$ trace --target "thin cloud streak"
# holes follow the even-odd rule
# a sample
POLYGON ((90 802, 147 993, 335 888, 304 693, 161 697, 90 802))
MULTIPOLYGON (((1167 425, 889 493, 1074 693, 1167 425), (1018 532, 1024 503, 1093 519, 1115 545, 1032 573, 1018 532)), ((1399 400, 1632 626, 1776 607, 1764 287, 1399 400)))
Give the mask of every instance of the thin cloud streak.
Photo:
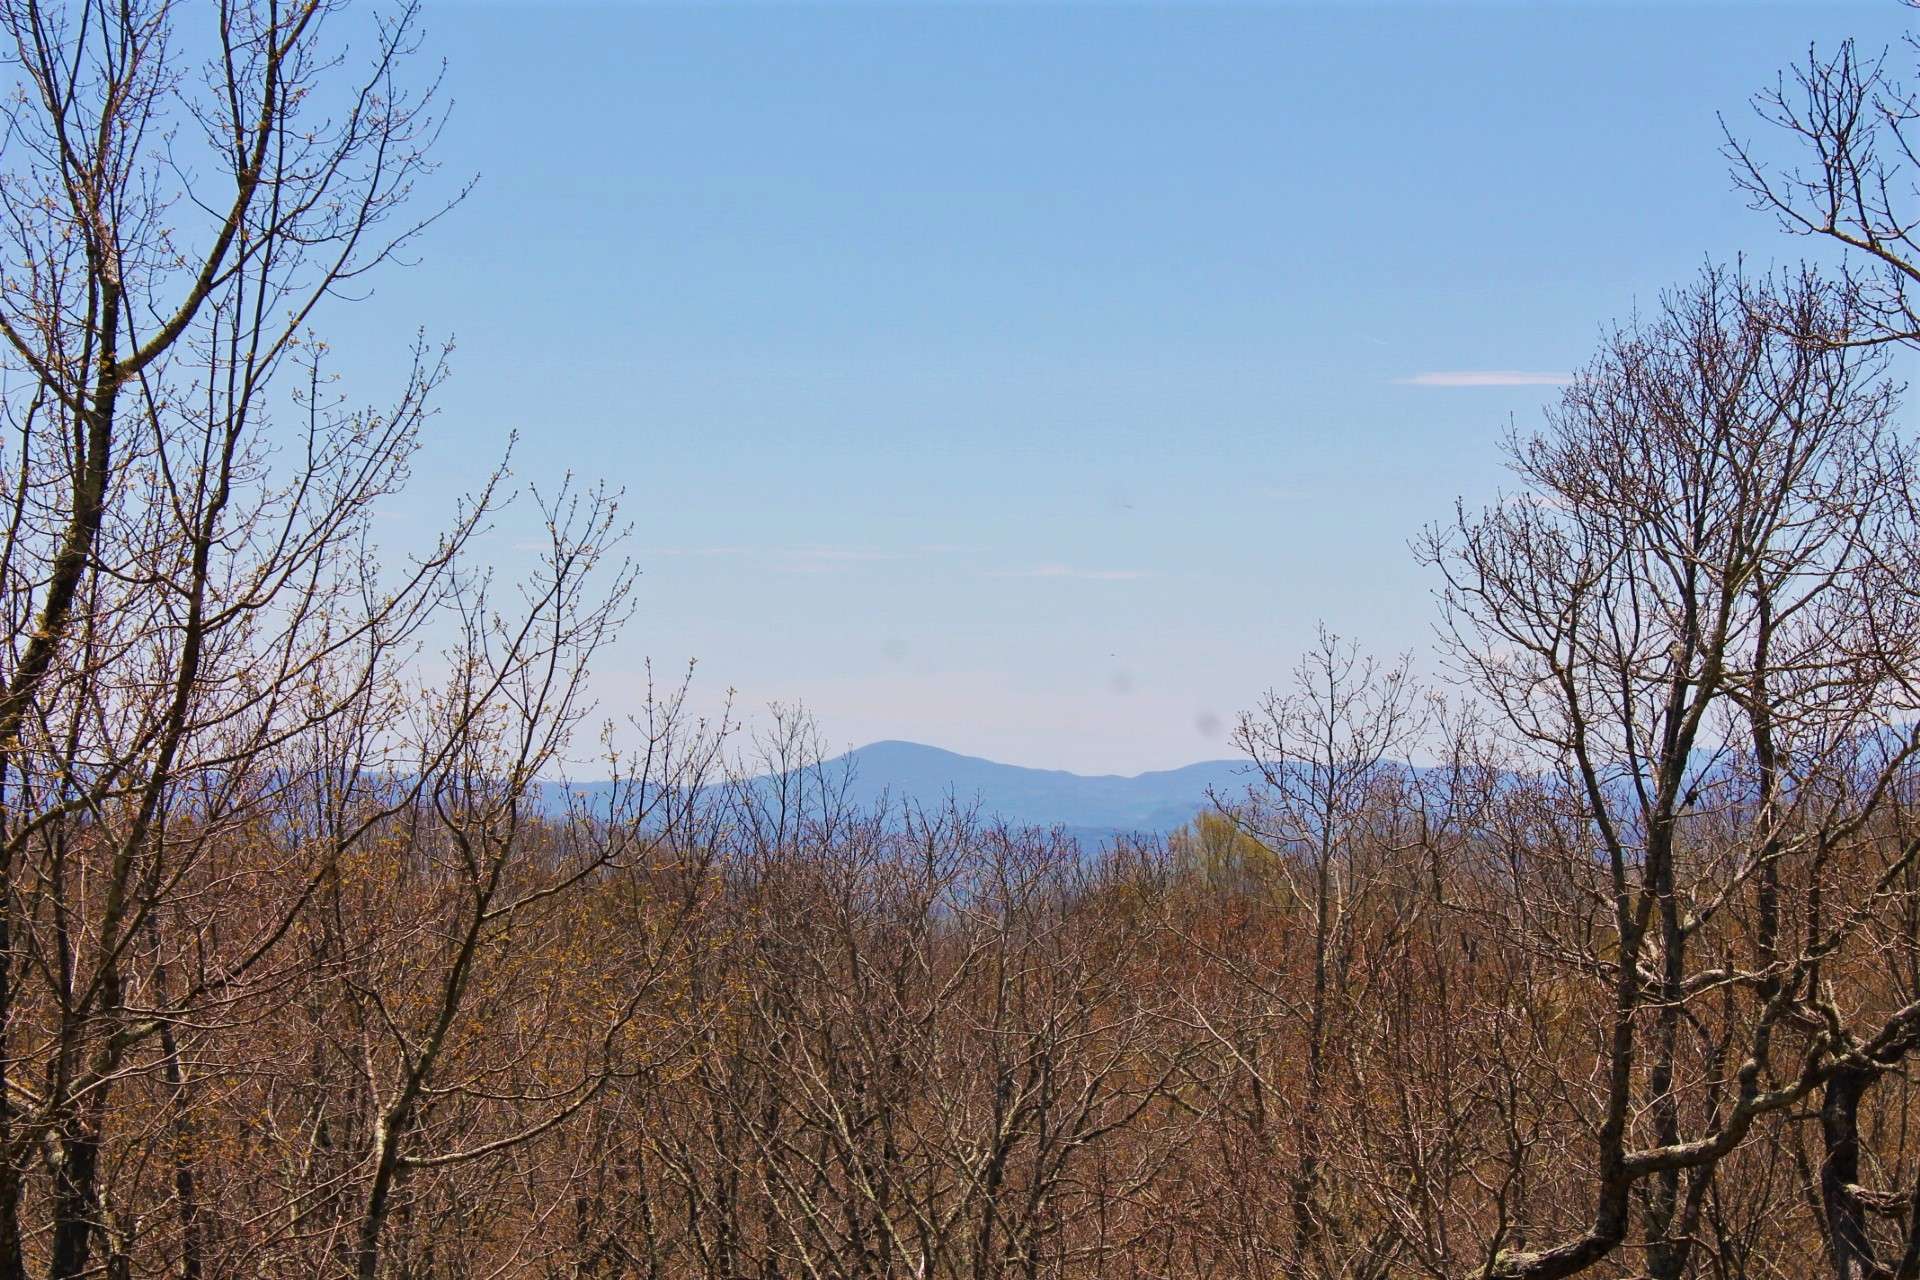
POLYGON ((1079 569, 1063 564, 1051 563, 1024 568, 987 571, 986 576, 998 578, 1049 579, 1069 579, 1095 581, 1117 581, 1136 580, 1150 576, 1147 571, 1127 569, 1079 569))
POLYGON ((813 545, 768 547, 741 545, 720 545, 693 547, 653 547, 642 549, 638 554, 644 557, 728 557, 838 563, 870 562, 906 559, 905 553, 869 549, 813 545))
MULTIPOLYGON (((902 551, 814 544, 775 546, 731 545, 693 546, 660 546, 643 549, 639 558, 732 558, 784 574, 836 574, 857 567, 943 556, 979 550, 963 544, 929 544, 902 551)), ((1130 581, 1152 576, 1151 571, 1125 568, 1082 568, 1057 561, 1022 567, 976 570, 982 577, 1012 579, 1053 579, 1094 581, 1130 581)))
POLYGON ((699 547, 661 546, 638 549, 636 555, 647 558, 743 556, 757 553, 758 548, 745 546, 703 546, 699 547))
POLYGON ((1573 375, 1563 372, 1518 371, 1510 370, 1488 370, 1484 371, 1444 371, 1422 372, 1409 377, 1395 380, 1402 385, 1451 388, 1561 386, 1573 382, 1573 375))

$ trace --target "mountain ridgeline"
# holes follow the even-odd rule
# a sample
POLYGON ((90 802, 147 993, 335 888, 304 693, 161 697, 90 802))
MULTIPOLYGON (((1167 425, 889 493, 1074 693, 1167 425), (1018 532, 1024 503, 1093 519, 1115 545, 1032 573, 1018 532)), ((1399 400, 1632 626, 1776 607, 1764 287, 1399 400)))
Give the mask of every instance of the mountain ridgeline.
MULTIPOLYGON (((964 809, 976 808, 981 817, 1024 827, 1059 828, 1091 847, 1121 835, 1165 835, 1179 828, 1212 804, 1211 795, 1229 796, 1243 791, 1248 782, 1243 761, 1214 760, 1134 775, 1086 775, 1000 763, 914 742, 887 740, 869 744, 824 761, 819 770, 836 783, 845 782, 845 799, 863 808, 880 804, 936 807, 951 799, 964 809)), ((598 810, 606 805, 607 783, 548 783, 543 789, 543 808, 555 813, 581 801, 598 810)))
POLYGON ((1066 828, 1082 840, 1095 842, 1124 834, 1166 834, 1185 824, 1210 803, 1209 791, 1229 795, 1246 785, 1244 761, 1206 760, 1179 768, 1131 775, 1087 775, 999 763, 913 742, 887 740, 860 747, 829 763, 828 768, 849 767, 851 798, 869 804, 884 798, 933 806, 951 796, 964 807, 977 802, 981 813, 1019 825, 1066 828))

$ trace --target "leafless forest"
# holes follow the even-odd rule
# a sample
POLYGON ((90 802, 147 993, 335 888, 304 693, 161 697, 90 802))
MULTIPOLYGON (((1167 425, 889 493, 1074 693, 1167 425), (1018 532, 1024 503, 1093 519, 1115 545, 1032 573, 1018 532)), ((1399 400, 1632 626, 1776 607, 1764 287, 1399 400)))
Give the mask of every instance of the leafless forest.
POLYGON ((419 198, 441 117, 414 13, 311 0, 0 0, 9 85, 0 165, 0 1163, 0 1280, 27 1277, 1253 1278, 1920 1277, 1920 459, 1889 364, 1920 341, 1916 104, 1895 77, 1914 54, 1815 53, 1728 122, 1732 180, 1825 266, 1710 266, 1608 339, 1546 417, 1512 436, 1506 500, 1437 517, 1423 532, 1448 676, 1436 689, 1330 635, 1239 725, 1249 784, 1172 840, 1092 850, 965 811, 853 807, 803 720, 742 737, 691 717, 671 688, 603 734, 583 681, 628 612, 618 495, 588 487, 528 494, 502 468, 429 546, 375 548, 369 516, 402 489, 446 365, 430 343, 380 407, 331 377, 326 340, 362 287, 446 210, 419 198), (507 501, 537 507, 551 541, 535 581, 493 582, 473 543, 507 501), (611 781, 564 813, 546 784, 561 773, 611 781))

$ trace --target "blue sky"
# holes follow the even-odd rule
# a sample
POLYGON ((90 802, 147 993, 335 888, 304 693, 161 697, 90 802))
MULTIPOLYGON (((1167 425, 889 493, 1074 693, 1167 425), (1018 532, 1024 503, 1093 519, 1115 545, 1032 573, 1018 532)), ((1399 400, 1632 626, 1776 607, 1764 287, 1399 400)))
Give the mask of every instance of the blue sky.
MULTIPOLYGON (((1898 40, 1909 13, 1896 4, 1114 5, 1099 4, 581 5, 432 0, 427 33, 455 104, 441 150, 447 179, 479 173, 475 193, 420 244, 418 266, 385 276, 336 342, 372 395, 416 327, 458 339, 454 368, 410 498, 387 522, 397 545, 423 532, 515 429, 521 478, 550 483, 564 468, 625 487, 641 576, 636 617, 596 676, 608 712, 633 700, 647 659, 670 669, 697 657, 701 703, 805 702, 834 746, 899 736, 1022 764, 1124 773, 1226 754, 1225 726, 1286 673, 1320 620, 1380 651, 1430 648, 1433 580, 1406 551, 1421 524, 1498 490, 1500 433, 1535 419, 1552 386, 1448 385, 1465 372, 1559 373, 1583 363, 1601 326, 1718 255, 1785 263, 1809 249, 1745 207, 1726 176, 1716 112, 1765 141, 1745 101, 1813 42, 1898 40)), ((510 515, 488 545, 509 574, 524 534, 510 515)))

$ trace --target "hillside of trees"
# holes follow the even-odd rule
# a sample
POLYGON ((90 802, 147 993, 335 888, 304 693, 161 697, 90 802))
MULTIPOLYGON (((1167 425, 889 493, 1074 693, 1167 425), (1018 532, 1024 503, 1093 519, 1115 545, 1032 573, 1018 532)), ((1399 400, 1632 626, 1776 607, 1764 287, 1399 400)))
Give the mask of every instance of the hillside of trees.
POLYGON ((1329 634, 1237 729, 1249 783, 1172 838, 1092 846, 944 806, 859 804, 802 719, 741 736, 665 689, 604 735, 584 681, 629 612, 618 494, 588 485, 519 493, 504 464, 430 546, 376 547, 370 516, 404 487, 446 366, 428 342, 383 406, 333 382, 324 332, 445 210, 416 202, 440 116, 411 7, 372 12, 332 0, 0 0, 8 74, 0 201, 0 1277, 706 1278, 711 1280, 1728 1277, 1920 1278, 1920 458, 1890 361, 1920 342, 1920 123, 1890 59, 1818 51, 1757 101, 1764 145, 1728 141, 1734 177, 1757 206, 1838 266, 1710 266, 1608 336, 1548 414, 1511 435, 1506 498, 1434 516, 1418 546, 1439 587, 1442 685, 1329 634), (547 536, 540 575, 493 581, 474 540, 508 500, 536 507, 547 536), (557 813, 545 788, 603 743, 591 803, 557 813))

